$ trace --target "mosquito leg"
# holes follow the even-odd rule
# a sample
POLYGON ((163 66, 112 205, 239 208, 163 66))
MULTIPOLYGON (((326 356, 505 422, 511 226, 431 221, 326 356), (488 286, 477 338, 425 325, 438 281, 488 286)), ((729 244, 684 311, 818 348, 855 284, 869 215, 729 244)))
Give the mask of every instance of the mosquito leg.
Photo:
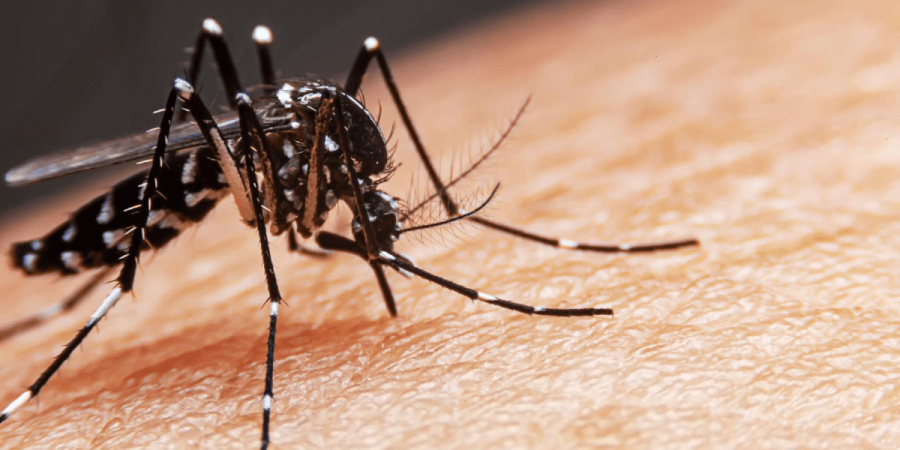
POLYGON ((409 114, 401 98, 397 87, 383 53, 381 50, 379 41, 373 37, 369 37, 365 41, 354 62, 344 88, 345 93, 354 97, 358 92, 364 75, 372 59, 376 59, 383 78, 397 107, 403 122, 432 182, 441 196, 442 202, 449 213, 454 216, 457 212, 457 208, 447 193, 441 180, 430 159, 412 122, 409 114))
MULTIPOLYGON (((377 62, 383 79, 388 88, 402 120, 435 188, 440 195, 442 203, 449 215, 453 216, 466 213, 453 202, 432 163, 412 122, 377 39, 369 36, 357 55, 343 90, 352 97, 357 94, 364 75, 373 57, 377 62)), ((699 245, 697 238, 666 242, 643 244, 604 244, 582 243, 572 240, 543 236, 526 230, 490 220, 480 217, 474 216, 469 219, 487 227, 531 241, 566 249, 610 253, 640 253, 674 249, 699 245)))
POLYGON ((289 251, 319 258, 324 258, 329 256, 330 252, 324 249, 303 245, 297 241, 295 231, 291 228, 287 230, 288 247, 289 251))
MULTIPOLYGON (((244 92, 237 94, 237 102, 240 116, 242 141, 245 145, 244 158, 251 198, 256 216, 256 224, 262 250, 262 255, 269 295, 270 309, 270 320, 267 347, 265 384, 263 398, 263 420, 261 438, 261 449, 266 450, 270 441, 270 426, 271 406, 274 396, 273 388, 276 326, 279 306, 282 299, 277 283, 271 257, 260 198, 260 192, 256 177, 252 154, 250 130, 251 126, 261 133, 262 129, 257 117, 251 106, 250 99, 244 92)), ((259 141, 262 148, 267 145, 266 140, 262 137, 259 141)))
POLYGON ((210 147, 214 148, 220 165, 243 218, 248 225, 256 227, 260 241, 270 303, 270 319, 267 351, 265 388, 263 399, 263 418, 261 448, 268 448, 271 410, 273 395, 274 357, 277 317, 282 298, 278 287, 270 252, 260 196, 260 192, 253 160, 253 142, 259 143, 260 160, 265 160, 268 153, 267 144, 261 124, 251 106, 249 96, 239 90, 233 102, 237 105, 240 120, 241 140, 245 147, 242 153, 242 161, 238 160, 225 143, 215 121, 199 96, 195 94, 191 85, 183 79, 176 79, 175 84, 179 96, 188 108, 210 147), (237 166, 239 162, 244 164, 246 179, 237 166), (251 137, 251 131, 256 134, 251 137))
POLYGON ((369 264, 375 274, 384 300, 389 312, 392 317, 398 317, 398 310, 396 306, 396 302, 382 266, 379 262, 374 261, 370 261, 369 264))
MULTIPOLYGON (((390 252, 383 251, 378 255, 382 263, 400 271, 405 271, 474 300, 489 303, 504 308, 527 314, 567 317, 580 316, 613 315, 613 310, 605 308, 577 308, 569 309, 534 307, 506 300, 468 288, 438 276, 419 268, 404 257, 390 252)), ((356 242, 340 235, 321 231, 317 237, 317 242, 324 248, 355 254, 363 259, 367 259, 366 253, 360 248, 356 242)))
POLYGON ((165 155, 165 150, 178 93, 177 88, 173 88, 168 97, 161 124, 156 148, 144 188, 139 194, 140 205, 132 233, 131 242, 125 257, 116 285, 91 316, 84 326, 29 388, 0 413, 0 423, 4 422, 11 414, 29 400, 35 397, 49 380, 65 362, 96 325, 118 301, 124 293, 128 293, 132 290, 141 249, 145 241, 144 233, 151 210, 151 200, 157 190, 160 171, 165 155))
MULTIPOLYGON (((392 316, 396 318, 397 312, 394 299, 381 265, 375 261, 371 261, 367 252, 363 249, 355 242, 337 234, 321 231, 316 236, 317 244, 321 247, 325 249, 350 253, 358 256, 369 263, 376 275, 384 299, 392 316)), ((459 220, 463 220, 468 216, 459 216, 437 223, 410 228, 404 231, 415 231, 418 229, 441 226, 459 220)), ((480 210, 486 206, 496 193, 499 188, 499 183, 493 191, 488 199, 474 211, 466 214, 469 215, 475 214, 480 210)), ((396 266, 390 266, 406 277, 411 277, 411 274, 400 267, 396 266)), ((408 264, 415 265, 410 258, 402 255, 397 256, 402 259, 408 264)))
MULTIPOLYGON (((198 43, 202 40, 207 40, 212 48, 219 72, 232 108, 237 108, 236 94, 243 91, 232 59, 223 38, 223 32, 221 27, 214 19, 208 18, 203 21, 198 43)), ((273 84, 272 66, 268 51, 268 45, 271 41, 271 31, 263 26, 259 26, 254 30, 253 38, 257 45, 264 78, 267 84, 273 84)), ((235 198, 245 222, 252 225, 252 207, 246 198, 248 194, 244 192, 239 199, 236 191, 235 198)), ((275 179, 274 169, 267 150, 260 148, 261 154, 259 160, 266 179, 275 179)), ((213 126, 211 137, 216 141, 215 147, 218 151, 220 163, 223 162, 229 166, 236 166, 226 161, 223 157, 224 153, 230 153, 224 143, 220 146, 217 142, 223 142, 217 127, 213 126)), ((273 199, 274 194, 272 190, 267 190, 265 204, 274 207, 278 203, 273 199)), ((229 175, 231 168, 223 166, 230 186, 237 186, 237 178, 232 179, 229 175)), ((194 78, 199 70, 199 66, 191 66, 194 78)), ((206 111, 205 120, 212 120, 212 116, 206 111)), ((262 127, 259 126, 259 136, 263 136, 262 127)), ((246 185, 242 184, 246 192, 246 185)), ((234 170, 239 175, 240 171, 234 170)), ((193 83, 193 79, 188 82, 193 83)))
POLYGON ((584 243, 566 239, 544 236, 525 230, 485 219, 481 217, 473 216, 470 220, 505 233, 536 242, 561 248, 606 253, 644 253, 682 248, 699 245, 699 241, 695 239, 690 239, 652 243, 628 244, 612 244, 584 243))
POLYGON ((106 279, 114 267, 107 266, 103 268, 79 289, 62 302, 55 304, 32 316, 18 321, 0 329, 0 341, 4 340, 37 326, 56 316, 61 315, 70 311, 84 300, 91 291, 99 284, 106 279))
POLYGON ((320 231, 316 236, 316 242, 322 248, 331 251, 335 251, 349 253, 357 256, 368 262, 373 271, 375 273, 383 298, 392 317, 398 317, 398 312, 395 300, 384 272, 381 264, 374 262, 369 262, 367 253, 361 249, 356 242, 339 235, 325 231, 320 231))
POLYGON ((358 256, 364 260, 368 260, 368 256, 364 250, 360 248, 358 244, 354 241, 338 234, 325 231, 320 231, 316 236, 317 244, 323 248, 333 251, 348 253, 358 256))
POLYGON ((438 285, 451 290, 469 298, 474 301, 476 300, 504 308, 527 314, 565 317, 580 316, 613 315, 613 310, 606 308, 577 308, 567 309, 536 307, 506 300, 468 288, 414 266, 403 259, 389 252, 382 251, 379 257, 383 262, 396 268, 404 270, 438 285))
POLYGON ((267 26, 259 25, 254 30, 252 34, 252 40, 256 43, 263 85, 274 88, 275 84, 275 79, 272 60, 270 55, 269 46, 272 41, 272 35, 271 31, 267 26))
MULTIPOLYGON (((217 21, 211 18, 203 19, 200 32, 193 49, 193 53, 188 71, 188 83, 196 84, 199 74, 205 44, 209 41, 224 87, 229 103, 232 108, 236 107, 235 96, 237 92, 242 91, 235 67, 223 37, 223 29, 217 21)), ((186 111, 180 110, 177 121, 182 122, 186 119, 186 111)))
POLYGON ((178 78, 175 82, 175 87, 182 102, 187 106, 205 139, 207 144, 214 152, 242 218, 247 225, 255 225, 256 217, 249 195, 249 188, 244 177, 238 167, 238 163, 225 141, 213 118, 199 96, 195 94, 192 86, 185 80, 178 78))

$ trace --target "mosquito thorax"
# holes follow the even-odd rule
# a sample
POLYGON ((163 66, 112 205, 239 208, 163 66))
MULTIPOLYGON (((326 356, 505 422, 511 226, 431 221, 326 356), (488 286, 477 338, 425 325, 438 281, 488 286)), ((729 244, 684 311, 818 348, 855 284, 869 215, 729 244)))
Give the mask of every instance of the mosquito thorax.
POLYGON ((285 82, 275 91, 255 103, 264 107, 259 113, 264 117, 290 117, 292 130, 268 134, 272 180, 266 179, 266 188, 272 191, 265 196, 275 205, 267 205, 272 211, 271 229, 273 234, 281 234, 295 222, 301 235, 308 238, 322 225, 338 200, 353 203, 353 191, 336 127, 331 120, 323 144, 326 151, 321 153, 321 161, 311 161, 311 151, 315 145, 316 121, 325 94, 333 94, 341 102, 351 155, 357 177, 356 183, 366 192, 374 191, 378 177, 386 171, 389 157, 384 138, 376 120, 362 104, 332 84, 323 81, 294 79, 285 82), (321 163, 321 173, 317 173, 319 163, 321 163))

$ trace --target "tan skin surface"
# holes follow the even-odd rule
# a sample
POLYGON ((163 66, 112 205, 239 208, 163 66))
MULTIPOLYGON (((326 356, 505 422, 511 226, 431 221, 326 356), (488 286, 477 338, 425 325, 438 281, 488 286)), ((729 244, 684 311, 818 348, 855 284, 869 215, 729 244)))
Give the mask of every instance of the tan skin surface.
MULTIPOLYGON (((529 92, 533 105, 504 151, 461 192, 503 182, 489 217, 566 237, 638 241, 698 236, 702 248, 640 256, 587 254, 553 249, 476 228, 444 245, 424 245, 412 240, 401 246, 425 268, 480 290, 534 305, 615 308, 615 318, 564 319, 531 317, 470 302, 454 293, 389 273, 402 317, 388 319, 373 276, 357 257, 338 255, 321 262, 287 254, 283 237, 272 241, 278 276, 289 307, 283 307, 278 329, 273 448, 321 447, 476 448, 505 447, 748 448, 893 448, 900 439, 900 398, 896 388, 900 364, 900 257, 900 155, 896 146, 900 135, 900 11, 892 0, 861 3, 817 0, 784 2, 674 0, 621 2, 532 10, 398 58, 387 50, 406 101, 428 147, 446 161, 468 141, 497 131, 529 92)), ((255 232, 240 225, 233 204, 224 205, 196 230, 142 265, 134 301, 123 300, 39 396, 0 428, 2 446, 251 448, 258 444, 267 307, 255 232)), ((102 287, 76 312, 0 344, 0 400, 10 402, 33 380, 94 309, 109 287, 102 287)), ((4 320, 22 317, 61 299, 78 282, 31 279, 2 270, 4 320)), ((45 212, 2 228, 2 246, 45 232, 59 213, 45 212)), ((398 132, 401 173, 387 190, 403 197, 415 159, 405 133, 398 132)), ((376 75, 365 83, 367 98, 389 103, 376 75)))

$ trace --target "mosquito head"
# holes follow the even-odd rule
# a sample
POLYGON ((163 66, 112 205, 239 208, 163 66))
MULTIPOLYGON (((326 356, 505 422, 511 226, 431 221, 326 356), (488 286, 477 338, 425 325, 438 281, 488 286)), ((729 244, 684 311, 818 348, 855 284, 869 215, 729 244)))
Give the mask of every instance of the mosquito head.
MULTIPOLYGON (((398 240, 402 231, 402 224, 398 218, 398 202, 384 191, 376 190, 364 194, 365 208, 375 233, 374 237, 380 249, 392 251, 394 242, 398 240)), ((354 238, 361 248, 366 248, 365 234, 358 215, 353 218, 351 225, 354 238)))

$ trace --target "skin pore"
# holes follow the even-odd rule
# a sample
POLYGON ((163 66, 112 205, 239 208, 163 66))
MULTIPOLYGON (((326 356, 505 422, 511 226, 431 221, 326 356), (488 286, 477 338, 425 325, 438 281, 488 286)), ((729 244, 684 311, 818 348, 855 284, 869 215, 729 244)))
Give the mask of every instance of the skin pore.
MULTIPOLYGON (((891 448, 900 438, 898 410, 900 255, 900 167, 897 147, 900 97, 900 13, 889 0, 862 3, 804 0, 778 6, 755 1, 651 1, 546 5, 470 29, 403 56, 386 52, 407 105, 429 151, 442 160, 445 174, 471 138, 475 152, 530 93, 531 107, 501 152, 458 191, 459 195, 503 183, 487 216, 543 233, 579 240, 642 242, 697 236, 702 247, 647 255, 604 255, 558 250, 472 227, 427 234, 398 246, 425 269, 481 291, 536 306, 613 307, 616 316, 568 319, 531 317, 471 302, 451 292, 388 271, 401 315, 389 319, 370 268, 352 255, 334 255, 324 260, 288 254, 284 237, 271 239, 277 274, 286 303, 279 318, 272 431, 273 447, 440 447, 786 448, 891 448)), ((267 316, 265 281, 254 231, 241 225, 234 205, 224 201, 208 220, 142 264, 132 301, 125 297, 37 398, 0 426, 0 442, 7 446, 252 448, 259 440, 267 316)), ((0 402, 7 404, 34 380, 112 287, 103 285, 73 312, 0 344, 0 402)), ((32 314, 67 296, 81 281, 30 278, 8 269, 0 271, 4 323, 32 314)), ((64 218, 73 203, 91 197, 91 190, 3 224, 0 245, 39 236, 64 218)), ((417 159, 398 121, 396 159, 404 166, 385 191, 404 197, 417 159)), ((371 71, 363 86, 370 105, 381 99, 386 127, 397 120, 378 75, 371 71)))

